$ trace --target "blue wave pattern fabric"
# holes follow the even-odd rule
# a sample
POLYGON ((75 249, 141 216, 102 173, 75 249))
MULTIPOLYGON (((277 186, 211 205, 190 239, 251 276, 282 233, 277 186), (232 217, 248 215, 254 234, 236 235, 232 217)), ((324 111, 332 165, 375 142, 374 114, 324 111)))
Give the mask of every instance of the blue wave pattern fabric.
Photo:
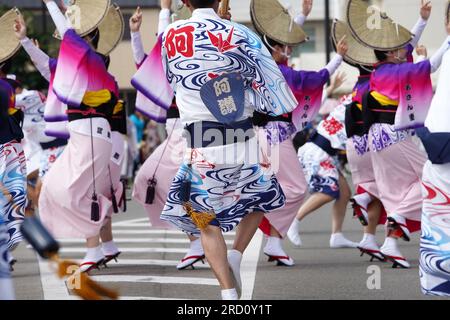
POLYGON ((9 256, 8 247, 8 240, 9 238, 6 226, 1 216, 0 217, 0 279, 9 279, 10 277, 10 268, 8 260, 8 254, 9 256))
POLYGON ((428 161, 424 168, 423 181, 423 187, 424 201, 422 219, 422 233, 420 251, 420 273, 421 285, 423 293, 428 295, 443 296, 450 296, 450 194, 450 190, 448 186, 450 165, 448 164, 442 166, 434 165, 428 161))
POLYGON ((228 232, 233 230, 244 216, 252 212, 260 212, 267 213, 283 206, 285 202, 285 196, 275 177, 264 175, 260 165, 217 166, 213 169, 198 167, 192 170, 185 163, 180 169, 173 181, 161 219, 172 223, 180 229, 190 234, 199 235, 200 231, 182 209, 182 203, 180 199, 180 185, 186 175, 192 180, 190 202, 196 212, 213 212, 216 216, 215 224, 219 226, 223 232, 228 232))
MULTIPOLYGON (((175 93, 181 121, 186 126, 201 122, 220 123, 202 100, 201 92, 206 83, 217 83, 212 92, 217 95, 217 104, 222 114, 228 114, 241 109, 237 107, 243 102, 245 109, 232 119, 233 123, 244 121, 251 117, 254 111, 274 115, 279 115, 291 112, 297 107, 298 103, 278 67, 258 36, 253 32, 244 26, 219 18, 213 9, 198 9, 194 11, 191 19, 178 21, 168 26, 162 38, 162 56, 163 66, 167 79, 175 93), (231 81, 221 81, 223 74, 238 73, 244 84, 244 101, 234 101, 236 94, 231 81)), ((209 216, 215 217, 211 223, 225 232, 233 230, 245 215, 254 212, 266 213, 284 206, 285 196, 273 173, 267 166, 252 127, 250 125, 249 139, 229 144, 187 149, 185 160, 173 181, 161 219, 172 223, 185 232, 196 235, 200 233, 199 226, 195 225, 191 217, 198 215, 202 218, 209 216), (189 180, 191 181, 191 191, 188 203, 183 203, 182 195, 189 180)), ((194 130, 194 140, 206 138, 210 132, 205 132, 203 137, 198 137, 194 130)))
POLYGON ((19 229, 24 217, 25 208, 27 203, 26 192, 26 162, 24 152, 20 143, 12 142, 0 145, 0 180, 3 191, 7 191, 12 197, 11 199, 5 196, 3 192, 0 195, 0 216, 5 223, 7 230, 8 237, 7 244, 9 250, 14 250, 23 239, 19 229))

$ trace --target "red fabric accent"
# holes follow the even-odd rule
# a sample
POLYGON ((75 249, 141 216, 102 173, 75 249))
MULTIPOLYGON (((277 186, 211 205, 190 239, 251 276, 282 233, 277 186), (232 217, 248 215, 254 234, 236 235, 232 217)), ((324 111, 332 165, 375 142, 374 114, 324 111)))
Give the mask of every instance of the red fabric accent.
POLYGON ((268 255, 271 259, 280 260, 288 260, 291 258, 288 256, 276 256, 268 255))
POLYGON ((406 219, 406 226, 409 231, 409 232, 413 233, 421 230, 421 222, 419 221, 410 220, 406 219))
POLYGON ((381 253, 381 251, 377 250, 373 250, 364 248, 360 248, 360 250, 361 250, 368 253, 381 253))
POLYGON ((187 58, 193 57, 194 53, 194 34, 195 28, 192 26, 186 26, 176 30, 173 28, 168 31, 166 37, 165 46, 167 53, 169 59, 173 59, 177 54, 179 54, 187 58))
POLYGON ((271 225, 269 221, 266 217, 263 217, 263 218, 259 226, 259 228, 265 235, 270 236, 271 225))
POLYGON ((192 259, 203 259, 203 255, 201 256, 190 256, 185 258, 181 260, 182 262, 192 259))
POLYGON ((90 108, 85 111, 79 110, 70 109, 66 111, 66 114, 80 114, 84 116, 95 115, 101 116, 103 117, 107 117, 103 114, 98 112, 94 109, 92 108, 90 108))
POLYGON ((407 260, 403 257, 389 256, 387 254, 387 257, 393 259, 398 260, 405 261, 407 260))

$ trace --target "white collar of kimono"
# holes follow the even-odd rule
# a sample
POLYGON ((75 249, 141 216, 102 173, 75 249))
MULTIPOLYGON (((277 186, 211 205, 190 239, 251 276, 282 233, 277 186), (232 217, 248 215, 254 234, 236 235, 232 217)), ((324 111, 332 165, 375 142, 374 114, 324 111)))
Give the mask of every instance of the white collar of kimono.
POLYGON ((220 19, 220 18, 214 10, 213 8, 198 8, 200 9, 195 9, 192 14, 192 18, 209 18, 220 19))

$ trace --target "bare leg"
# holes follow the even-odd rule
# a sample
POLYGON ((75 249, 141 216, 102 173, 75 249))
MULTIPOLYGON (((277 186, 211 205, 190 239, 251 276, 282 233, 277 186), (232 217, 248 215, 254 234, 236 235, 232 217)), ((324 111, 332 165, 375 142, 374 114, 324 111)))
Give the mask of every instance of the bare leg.
POLYGON ((113 241, 112 226, 112 222, 111 218, 107 218, 107 221, 105 225, 101 228, 100 232, 100 236, 103 243, 113 241))
POLYGON ((322 193, 314 193, 308 198, 300 208, 297 214, 296 219, 300 221, 301 221, 307 216, 311 213, 320 208, 326 204, 334 200, 334 198, 326 194, 322 193))
POLYGON ((86 241, 86 244, 87 248, 97 248, 100 244, 100 238, 99 236, 95 236, 90 238, 89 237, 86 241))
POLYGON ((346 180, 342 174, 340 174, 339 181, 340 197, 336 201, 333 206, 332 231, 333 234, 342 232, 342 228, 347 208, 351 195, 350 188, 346 180))
POLYGON ((33 188, 30 184, 27 183, 28 204, 25 210, 25 216, 27 217, 31 217, 35 215, 35 209, 37 205, 38 201, 38 199, 37 186, 40 180, 39 177, 39 171, 37 170, 35 171, 26 177, 28 181, 32 180, 36 180, 36 184, 33 188))
POLYGON ((364 228, 364 232, 370 234, 374 235, 376 234, 376 230, 378 225, 381 214, 382 208, 382 204, 380 200, 376 199, 374 199, 370 204, 368 208, 368 213, 369 219, 368 224, 369 225, 364 228))
POLYGON ((188 234, 187 235, 187 236, 191 242, 197 240, 198 238, 192 235, 188 234))
POLYGON ((205 254, 208 261, 222 289, 230 289, 234 288, 234 286, 227 258, 227 247, 220 228, 213 226, 208 226, 207 228, 201 231, 201 239, 205 254))
POLYGON ((257 230, 263 218, 264 214, 259 212, 255 212, 245 216, 239 224, 237 228, 236 235, 233 246, 233 249, 238 251, 243 254, 245 250, 249 244, 257 230))
POLYGON ((272 237, 276 237, 281 239, 282 237, 278 231, 271 225, 270 228, 270 236, 272 237))
POLYGON ((300 230, 300 223, 304 218, 324 205, 334 200, 334 198, 326 194, 322 193, 314 193, 306 200, 300 208, 295 218, 292 222, 287 233, 287 236, 292 243, 296 246, 301 246, 302 244, 301 238, 299 234, 300 230))

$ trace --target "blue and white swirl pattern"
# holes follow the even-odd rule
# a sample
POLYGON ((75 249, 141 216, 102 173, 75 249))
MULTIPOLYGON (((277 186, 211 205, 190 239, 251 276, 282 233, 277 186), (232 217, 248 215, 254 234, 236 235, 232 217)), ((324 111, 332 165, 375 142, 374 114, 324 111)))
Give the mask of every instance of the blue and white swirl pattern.
POLYGON ((324 193, 336 199, 338 199, 340 195, 339 182, 339 178, 340 174, 338 168, 338 164, 337 160, 329 155, 314 143, 308 142, 298 150, 298 157, 303 169, 304 174, 309 186, 310 193, 324 193))
POLYGON ((218 165, 213 168, 207 168, 195 165, 191 168, 183 164, 173 181, 161 219, 172 223, 181 230, 190 234, 199 235, 200 231, 183 209, 180 199, 180 186, 185 176, 191 178, 191 193, 190 202, 195 212, 214 212, 219 225, 223 232, 232 231, 247 214, 254 212, 261 212, 266 213, 282 207, 285 202, 285 196, 275 177, 264 175, 260 165, 240 165, 234 166, 218 165))
POLYGON ((24 218, 25 208, 27 204, 26 187, 26 162, 24 153, 21 144, 16 142, 12 142, 0 146, 0 179, 2 190, 0 194, 0 214, 6 225, 8 236, 7 244, 9 250, 14 250, 16 246, 21 242, 22 236, 20 232, 20 226, 24 218), (4 195, 4 191, 12 195, 12 199, 4 195))
POLYGON ((3 222, 1 215, 0 218, 0 279, 9 279, 10 277, 10 267, 8 259, 9 255, 8 246, 8 242, 9 236, 4 221, 3 222))
POLYGON ((379 152, 392 145, 405 140, 412 135, 410 130, 404 130, 396 131, 393 125, 377 123, 371 126, 370 133, 372 140, 372 145, 370 145, 370 149, 375 152, 379 152))
POLYGON ((422 219, 422 231, 420 251, 420 274, 422 291, 427 295, 442 296, 450 296, 450 193, 430 182, 427 174, 430 169, 430 164, 426 164, 424 172, 424 176, 423 189, 424 199, 422 219))
MULTIPOLYGON (((169 82, 175 85, 180 106, 183 106, 183 95, 198 95, 202 86, 211 79, 210 75, 219 75, 224 73, 239 72, 247 82, 247 93, 248 103, 260 112, 279 115, 291 112, 297 106, 297 102, 274 60, 257 35, 245 26, 227 21, 210 19, 203 19, 199 21, 190 20, 177 22, 168 27, 168 30, 177 30, 188 27, 194 27, 193 56, 187 57, 180 54, 168 57, 167 50, 163 44, 163 55, 166 66, 166 75, 169 82), (230 49, 223 50, 212 43, 208 33, 228 35, 233 31, 230 49)), ((163 41, 164 45, 169 41, 166 32, 163 41)), ((191 42, 182 47, 191 46, 191 42)))
POLYGON ((368 135, 366 134, 362 136, 358 136, 354 135, 351 139, 356 152, 359 156, 362 156, 369 152, 370 152, 368 135))

